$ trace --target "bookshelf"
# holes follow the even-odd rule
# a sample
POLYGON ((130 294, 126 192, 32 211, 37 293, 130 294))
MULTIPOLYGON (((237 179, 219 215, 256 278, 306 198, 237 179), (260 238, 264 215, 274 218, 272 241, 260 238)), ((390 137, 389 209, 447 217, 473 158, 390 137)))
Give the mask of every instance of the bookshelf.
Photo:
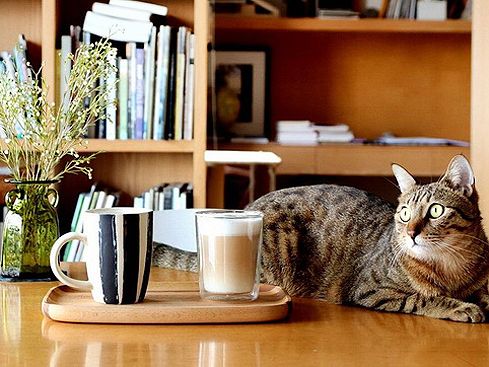
MULTIPOLYGON (((87 149, 80 149, 81 153, 102 152, 90 163, 94 170, 92 182, 81 176, 66 176, 59 186, 60 198, 60 221, 71 217, 78 193, 82 191, 87 191, 93 181, 100 181, 132 196, 137 195, 155 185, 166 182, 188 181, 193 183, 194 191, 194 206, 204 208, 206 195, 206 166, 204 160, 204 152, 206 147, 207 75, 208 7, 206 0, 152 0, 168 7, 170 15, 183 24, 192 27, 196 36, 195 78, 194 137, 192 141, 110 140, 89 140, 87 149)), ((33 65, 38 68, 42 59, 46 63, 43 74, 50 86, 50 98, 54 100, 56 79, 55 60, 61 34, 67 31, 70 24, 82 25, 85 12, 91 8, 93 1, 85 0, 74 2, 67 0, 21 0, 13 2, 4 2, 0 19, 3 27, 0 36, 0 50, 12 48, 19 33, 24 33, 28 41, 28 48, 33 65)))
POLYGON ((462 20, 432 21, 399 20, 389 19, 368 19, 356 20, 340 19, 336 20, 332 19, 302 18, 288 18, 261 16, 222 15, 220 14, 216 16, 216 27, 219 31, 230 30, 286 31, 284 32, 297 31, 328 32, 380 32, 393 33, 397 32, 406 33, 471 33, 471 22, 462 20))
MULTIPOLYGON (((349 124, 356 136, 373 139, 385 132, 391 132, 400 136, 429 136, 470 141, 471 22, 462 20, 432 21, 399 20, 385 19, 331 20, 308 18, 278 18, 263 16, 247 16, 215 14, 216 46, 266 46, 270 51, 270 87, 271 99, 269 129, 273 140, 276 132, 273 123, 282 119, 308 119, 316 122, 349 124)), ((390 163, 395 161, 404 163, 418 175, 434 177, 442 173, 451 157, 458 153, 471 154, 468 148, 446 147, 397 147, 349 145, 325 145, 314 147, 289 147, 271 143, 267 145, 226 145, 218 149, 251 149, 270 150, 282 156, 283 162, 276 172, 283 174, 303 173, 333 175, 359 175, 363 176, 390 175, 390 163)))
POLYGON ((276 168, 276 173, 286 175, 305 174, 309 175, 382 176, 391 176, 391 162, 402 162, 409 169, 411 173, 418 176, 435 177, 444 171, 451 157, 460 153, 469 156, 469 149, 457 147, 423 147, 423 149, 413 146, 386 146, 342 144, 324 144, 316 146, 289 146, 271 143, 265 147, 261 144, 222 145, 222 149, 238 148, 240 150, 265 150, 273 152, 282 158, 282 163, 276 168))

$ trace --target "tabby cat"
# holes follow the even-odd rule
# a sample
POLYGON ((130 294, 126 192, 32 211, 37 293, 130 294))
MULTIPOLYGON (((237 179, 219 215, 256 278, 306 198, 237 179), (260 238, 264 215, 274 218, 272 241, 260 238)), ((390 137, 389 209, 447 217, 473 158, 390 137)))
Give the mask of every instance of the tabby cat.
MULTIPOLYGON (((319 298, 332 303, 362 306, 378 310, 410 313, 465 322, 483 322, 489 309, 487 283, 489 272, 489 245, 482 226, 473 172, 465 157, 458 155, 452 159, 445 174, 436 182, 418 186, 413 177, 401 166, 393 163, 392 168, 401 191, 397 208, 380 198, 355 188, 332 185, 320 185, 289 188, 266 194, 246 208, 264 212, 264 239, 262 253, 262 281, 281 286, 291 295, 319 298)), ((165 246, 156 245, 154 265, 175 267, 196 271, 196 255, 169 249, 165 246)))

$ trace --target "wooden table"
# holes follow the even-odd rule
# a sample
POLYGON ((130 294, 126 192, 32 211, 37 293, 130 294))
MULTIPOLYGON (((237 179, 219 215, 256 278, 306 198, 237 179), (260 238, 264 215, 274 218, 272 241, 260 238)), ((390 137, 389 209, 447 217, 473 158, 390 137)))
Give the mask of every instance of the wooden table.
MULTIPOLYGON (((293 299, 292 313, 287 321, 262 324, 200 325, 97 325, 60 323, 44 319, 41 313, 41 301, 46 292, 58 283, 0 283, 0 313, 1 317, 0 340, 0 366, 157 366, 197 366, 201 367, 248 366, 481 366, 489 365, 489 324, 471 325, 408 315, 380 313, 362 309, 328 304, 310 299, 293 299)), ((155 269, 152 273, 152 281, 195 281, 195 274, 155 269)))

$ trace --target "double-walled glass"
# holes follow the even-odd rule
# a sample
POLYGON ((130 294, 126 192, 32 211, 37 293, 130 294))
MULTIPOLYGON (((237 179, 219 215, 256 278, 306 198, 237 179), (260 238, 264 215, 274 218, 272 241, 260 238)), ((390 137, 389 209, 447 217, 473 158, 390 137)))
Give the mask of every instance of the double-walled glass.
POLYGON ((199 259, 199 280, 201 297, 205 299, 218 300, 255 300, 259 293, 260 269, 260 254, 262 241, 263 213, 256 211, 232 210, 209 210, 196 213, 196 228, 199 259))

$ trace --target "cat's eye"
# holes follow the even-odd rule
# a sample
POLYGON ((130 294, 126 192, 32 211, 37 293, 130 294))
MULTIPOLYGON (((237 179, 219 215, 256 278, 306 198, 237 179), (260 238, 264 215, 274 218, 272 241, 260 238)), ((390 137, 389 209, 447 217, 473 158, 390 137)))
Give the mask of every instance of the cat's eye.
POLYGON ((405 207, 402 207, 399 213, 400 220, 404 222, 408 222, 409 221, 411 217, 411 213, 409 208, 405 207))
POLYGON ((443 205, 439 204, 434 204, 430 206, 429 211, 429 217, 433 219, 436 219, 443 215, 445 209, 443 205))

